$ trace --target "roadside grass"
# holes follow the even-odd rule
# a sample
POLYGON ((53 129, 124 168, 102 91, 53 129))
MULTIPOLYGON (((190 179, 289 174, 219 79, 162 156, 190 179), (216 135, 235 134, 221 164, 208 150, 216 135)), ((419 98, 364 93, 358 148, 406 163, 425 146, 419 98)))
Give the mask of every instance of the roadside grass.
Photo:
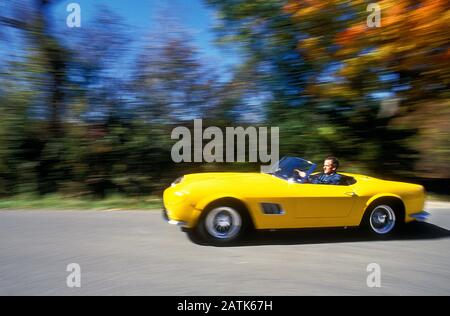
MULTIPOLYGON (((161 210, 163 206, 162 200, 159 196, 137 197, 130 197, 119 195, 112 195, 103 199, 84 197, 68 197, 55 194, 43 196, 29 195, 21 195, 0 199, 0 210, 10 209, 19 210, 47 209, 52 210, 139 210, 161 210)), ((450 202, 450 195, 446 195, 431 193, 427 193, 427 201, 434 202, 450 202)))
POLYGON ((100 199, 85 197, 67 197, 55 194, 39 197, 41 196, 29 195, 21 195, 0 199, 0 210, 11 209, 18 210, 22 209, 26 210, 39 209, 70 210, 154 210, 160 210, 162 207, 162 199, 156 196, 142 197, 127 197, 119 195, 112 195, 104 199, 100 199))

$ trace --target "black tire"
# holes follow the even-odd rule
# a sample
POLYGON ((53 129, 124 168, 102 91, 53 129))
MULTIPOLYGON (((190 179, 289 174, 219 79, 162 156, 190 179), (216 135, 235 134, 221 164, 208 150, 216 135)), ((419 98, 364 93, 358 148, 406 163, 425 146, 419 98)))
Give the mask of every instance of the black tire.
POLYGON ((367 209, 364 216, 363 220, 362 225, 366 232, 372 236, 378 238, 389 238, 398 233, 402 226, 403 220, 403 216, 398 203, 386 202, 381 201, 371 204, 367 209))
POLYGON ((207 208, 201 217, 196 227, 196 233, 209 244, 216 245, 228 245, 236 242, 242 239, 242 237, 247 231, 249 224, 247 213, 238 206, 233 204, 223 205, 215 204, 207 208))
POLYGON ((197 244, 202 245, 206 245, 204 240, 199 234, 197 229, 195 228, 184 228, 183 231, 184 232, 187 234, 189 240, 194 243, 197 244))

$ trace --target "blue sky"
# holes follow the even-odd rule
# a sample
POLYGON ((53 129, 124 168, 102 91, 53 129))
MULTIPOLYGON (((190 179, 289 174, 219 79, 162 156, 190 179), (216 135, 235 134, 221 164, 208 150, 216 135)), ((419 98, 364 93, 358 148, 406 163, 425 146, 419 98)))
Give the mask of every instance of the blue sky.
MULTIPOLYGON (((151 33, 158 33, 160 26, 161 12, 169 13, 167 18, 173 20, 191 35, 194 44, 197 48, 202 59, 207 64, 214 65, 219 69, 225 71, 239 62, 238 57, 229 51, 219 47, 214 43, 215 37, 213 27, 215 24, 215 12, 205 4, 203 0, 75 0, 69 1, 65 0, 60 2, 54 9, 55 22, 53 26, 56 28, 60 27, 67 28, 65 20, 69 14, 66 10, 68 4, 75 2, 79 4, 81 8, 81 27, 79 31, 82 31, 83 25, 88 27, 90 22, 103 5, 109 8, 124 19, 125 24, 129 26, 133 39, 138 47, 145 44, 145 36, 151 33)), ((164 36, 164 30, 161 30, 161 36, 164 36)))

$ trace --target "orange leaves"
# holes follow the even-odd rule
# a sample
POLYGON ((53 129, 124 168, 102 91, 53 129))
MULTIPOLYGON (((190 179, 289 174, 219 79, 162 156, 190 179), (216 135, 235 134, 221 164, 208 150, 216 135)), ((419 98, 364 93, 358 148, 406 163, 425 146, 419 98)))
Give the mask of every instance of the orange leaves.
POLYGON ((443 53, 441 57, 443 61, 449 61, 450 59, 450 49, 447 49, 445 53, 443 53))
POLYGON ((297 46, 306 60, 313 60, 319 62, 325 63, 329 61, 329 57, 327 53, 326 48, 321 42, 322 41, 321 37, 311 37, 303 41, 299 42, 298 46, 297 46))
MULTIPOLYGON (((379 27, 367 26, 371 13, 367 1, 319 0, 292 0, 284 8, 286 13, 291 14, 301 33, 301 39, 298 44, 298 48, 304 58, 311 63, 317 72, 326 71, 329 63, 340 64, 340 68, 330 75, 337 79, 332 87, 327 85, 326 94, 354 96, 360 93, 359 89, 375 90, 387 84, 378 81, 376 73, 406 73, 413 78, 414 86, 441 87, 450 81, 450 69, 448 64, 450 57, 448 46, 450 39, 448 28, 450 24, 450 8, 448 0, 425 0, 419 1, 397 0, 381 0, 376 2, 381 10, 377 17, 381 17, 379 27), (360 84, 353 84, 361 78, 366 82, 360 84), (374 79, 368 79, 371 73, 374 79)), ((320 95, 325 91, 308 91, 320 95)), ((403 93, 413 95, 413 89, 403 93)), ((423 91, 415 89, 416 93, 423 91)))
POLYGON ((286 13, 293 14, 297 11, 299 10, 300 6, 300 2, 298 1, 291 1, 285 5, 283 9, 286 13))
POLYGON ((448 5, 449 5, 448 1, 442 0, 424 0, 423 2, 422 0, 422 5, 413 10, 413 15, 417 16, 418 19, 432 19, 437 18, 437 15, 448 10, 448 5))
POLYGON ((334 2, 340 2, 338 1, 333 1, 311 0, 293 0, 284 6, 284 12, 291 14, 295 18, 299 20, 310 17, 313 15, 320 14, 324 10, 334 5, 334 2))
POLYGON ((359 38, 367 29, 367 26, 364 24, 360 24, 353 26, 340 33, 336 36, 335 43, 344 46, 353 42, 359 38))

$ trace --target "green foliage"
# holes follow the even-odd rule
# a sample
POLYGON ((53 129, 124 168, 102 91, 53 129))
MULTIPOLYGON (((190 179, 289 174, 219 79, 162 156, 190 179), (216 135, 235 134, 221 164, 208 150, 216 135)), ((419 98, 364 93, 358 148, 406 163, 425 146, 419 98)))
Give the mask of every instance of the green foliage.
POLYGON ((0 209, 6 209, 25 210, 32 209, 79 210, 160 210, 162 206, 162 202, 161 198, 155 196, 139 197, 131 197, 124 195, 111 195, 103 199, 81 197, 68 197, 63 195, 53 194, 42 196, 31 194, 22 194, 6 198, 0 199, 0 209))
MULTIPOLYGON (((280 154, 299 155, 318 162, 328 155, 339 156, 344 170, 385 176, 450 178, 450 168, 448 32, 442 31, 448 19, 448 8, 443 1, 425 1, 423 5, 408 9, 405 1, 381 0, 386 9, 386 28, 368 32, 363 26, 367 14, 365 1, 206 0, 217 12, 220 19, 216 29, 221 45, 237 44, 243 60, 226 82, 217 74, 216 65, 205 64, 188 35, 183 32, 152 33, 144 48, 137 55, 130 44, 132 37, 119 17, 104 9, 92 24, 83 26, 83 32, 71 32, 70 42, 51 26, 51 6, 56 2, 35 0, 33 6, 23 7, 19 1, 8 1, 12 6, 7 15, 0 11, 0 34, 6 35, 5 29, 13 29, 17 40, 13 51, 3 54, 0 63, 0 196, 49 195, 50 204, 61 198, 106 197, 111 195, 133 197, 158 193, 179 175, 191 172, 212 171, 257 171, 259 166, 248 164, 176 164, 171 161, 172 127, 190 124, 194 118, 203 118, 206 125, 221 127, 254 124, 280 127, 280 154), (132 68, 123 74, 125 64, 132 68), (381 92, 389 97, 376 97, 381 92)), ((179 29, 166 25, 163 29, 179 29)))
POLYGON ((219 12, 218 36, 225 43, 238 43, 247 53, 246 64, 254 68, 256 84, 272 96, 265 101, 267 124, 280 126, 282 153, 293 152, 316 158, 331 153, 347 161, 365 165, 369 172, 415 177, 425 175, 419 172, 427 170, 426 176, 450 178, 449 157, 448 102, 449 98, 448 35, 446 28, 449 11, 445 1, 425 1, 419 5, 412 5, 407 1, 380 1, 382 12, 382 27, 369 29, 366 25, 368 3, 363 1, 320 0, 316 1, 283 0, 255 1, 235 0, 231 1, 205 0, 219 12), (434 123, 433 137, 429 132, 434 123))

